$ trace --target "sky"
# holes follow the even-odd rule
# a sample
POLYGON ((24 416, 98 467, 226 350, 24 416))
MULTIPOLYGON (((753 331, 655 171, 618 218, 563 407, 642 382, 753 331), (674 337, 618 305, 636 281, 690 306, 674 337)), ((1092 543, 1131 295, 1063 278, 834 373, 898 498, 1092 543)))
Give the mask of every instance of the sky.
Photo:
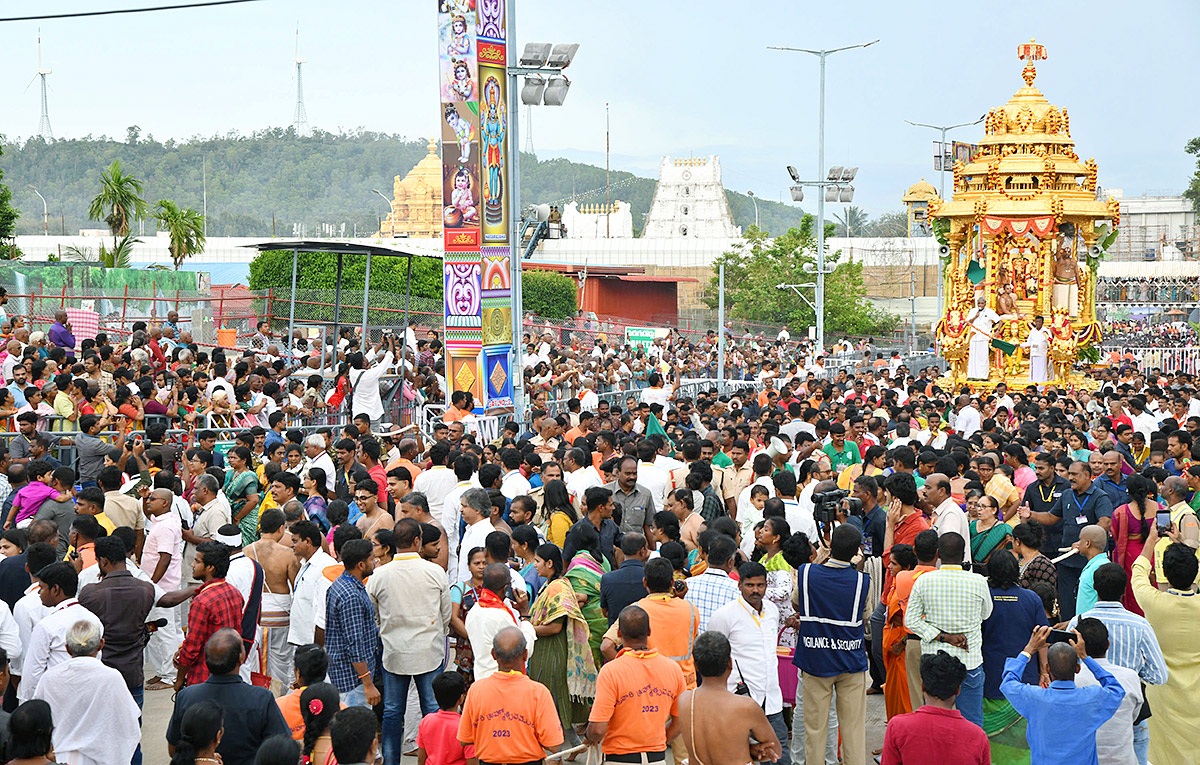
MULTIPOLYGON (((770 50, 768 46, 831 48, 879 39, 873 47, 832 54, 827 61, 825 165, 858 165, 855 203, 874 216, 898 208, 905 188, 923 177, 938 186, 931 159, 935 131, 908 126, 904 120, 937 124, 969 122, 1005 103, 1022 84, 1016 46, 1034 37, 1049 50, 1035 83, 1052 103, 1068 108, 1079 157, 1096 157, 1102 187, 1123 189, 1126 195, 1181 192, 1196 165, 1182 147, 1200 133, 1194 76, 1200 65, 1200 2, 1155 0, 1133 5, 1108 0, 939 4, 936 11, 911 3, 693 0, 689 2, 519 0, 517 42, 580 42, 579 54, 566 73, 573 83, 565 105, 531 110, 535 153, 604 165, 606 103, 609 111, 612 167, 656 178, 660 157, 720 155, 726 188, 789 201, 786 165, 795 165, 806 180, 817 176, 818 61, 811 55, 770 50)), ((291 124, 295 100, 293 53, 298 25, 307 112, 311 125, 331 131, 360 128, 418 138, 439 129, 435 0, 262 0, 241 5, 93 18, 0 23, 0 135, 23 138, 37 132, 40 92, 34 78, 38 27, 50 85, 50 115, 55 137, 122 136, 131 124, 162 141, 291 124)), ((169 4, 161 0, 4 0, 0 17, 169 4)), ((950 137, 970 142, 983 136, 982 125, 954 131, 950 137)))

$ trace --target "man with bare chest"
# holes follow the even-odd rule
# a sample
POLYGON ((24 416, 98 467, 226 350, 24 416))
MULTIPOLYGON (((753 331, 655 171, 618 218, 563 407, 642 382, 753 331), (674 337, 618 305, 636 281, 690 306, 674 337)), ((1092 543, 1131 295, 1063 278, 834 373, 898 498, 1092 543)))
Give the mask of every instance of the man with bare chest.
POLYGON ((729 691, 727 686, 732 667, 730 643, 724 634, 709 630, 697 638, 693 650, 696 671, 702 683, 697 689, 684 692, 679 700, 679 715, 682 736, 689 753, 689 765, 746 765, 753 762, 774 762, 782 756, 782 747, 762 708, 749 696, 738 695, 729 691))
POLYGON ((292 680, 292 649, 286 640, 289 632, 292 588, 299 569, 299 564, 293 550, 279 542, 285 533, 285 513, 277 507, 263 512, 260 518, 261 538, 244 549, 245 556, 259 562, 264 572, 264 586, 259 621, 262 631, 262 648, 259 653, 259 672, 272 678, 272 686, 279 682, 278 693, 285 691, 292 680))
POLYGON ((355 523, 362 533, 364 539, 372 540, 374 532, 380 529, 386 529, 391 530, 394 526, 394 519, 378 502, 378 486, 373 479, 365 479, 355 484, 354 499, 362 513, 355 523))

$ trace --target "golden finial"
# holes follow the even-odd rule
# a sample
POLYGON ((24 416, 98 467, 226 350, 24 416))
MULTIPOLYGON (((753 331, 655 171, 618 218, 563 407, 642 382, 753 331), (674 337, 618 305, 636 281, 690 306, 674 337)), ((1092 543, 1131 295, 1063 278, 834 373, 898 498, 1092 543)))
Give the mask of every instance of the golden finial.
POLYGON ((435 138, 430 138, 427 145, 427 150, 430 155, 436 155, 438 147, 435 138))
POLYGON ((1036 75, 1036 69, 1033 62, 1037 60, 1044 60, 1048 57, 1045 46, 1037 43, 1033 37, 1030 42, 1018 46, 1018 58, 1027 62, 1022 72, 1022 77, 1025 81, 1027 85, 1031 87, 1036 75))

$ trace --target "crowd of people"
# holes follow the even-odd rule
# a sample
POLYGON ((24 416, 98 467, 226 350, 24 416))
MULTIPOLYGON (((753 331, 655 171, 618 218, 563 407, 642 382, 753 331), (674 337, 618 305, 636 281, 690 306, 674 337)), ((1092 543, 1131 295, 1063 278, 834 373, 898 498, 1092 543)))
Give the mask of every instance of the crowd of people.
POLYGON ((1148 321, 1128 320, 1124 321, 1109 321, 1105 323, 1103 343, 1107 346, 1114 346, 1122 348, 1172 348, 1195 347, 1198 342, 1197 333, 1191 325, 1182 322, 1160 323, 1156 324, 1148 321))
POLYGON ((25 410, 0 457, 0 685, 5 691, 0 761, 139 764, 144 737, 165 736, 173 763, 397 763, 415 753, 420 764, 542 762, 550 752, 596 748, 607 763, 713 763, 870 762, 867 697, 880 693, 888 721, 878 756, 883 763, 1192 762, 1200 647, 1192 636, 1200 538, 1200 394, 1191 375, 1103 371, 1090 392, 1055 389, 952 391, 937 387, 937 374, 870 353, 833 375, 811 348, 728 339, 745 363, 743 379, 723 387, 675 385, 720 341, 689 345, 667 337, 639 351, 598 338, 587 352, 532 338, 526 348, 530 383, 550 368, 576 371, 534 394, 530 411, 485 438, 463 393, 428 432, 382 422, 381 378, 398 365, 417 383, 443 369, 438 338, 396 333, 364 350, 349 333, 336 356, 295 362, 273 351, 269 325, 247 352, 167 344, 184 334, 166 326, 137 328, 126 344, 75 340, 63 315, 39 345, 18 326, 0 361, 4 391, 71 397, 71 412, 25 410), (131 418, 121 407, 183 390, 231 389, 242 409, 235 420, 192 419, 181 402, 131 418), (595 376, 614 367, 619 381, 642 356, 646 383, 619 402, 599 396, 595 376), (332 366, 335 383, 292 403, 279 382, 332 366), (175 693, 167 730, 142 730, 141 709, 148 695, 175 693), (346 424, 298 427, 317 410, 346 424), (546 395, 568 391, 566 407, 548 411, 546 395))

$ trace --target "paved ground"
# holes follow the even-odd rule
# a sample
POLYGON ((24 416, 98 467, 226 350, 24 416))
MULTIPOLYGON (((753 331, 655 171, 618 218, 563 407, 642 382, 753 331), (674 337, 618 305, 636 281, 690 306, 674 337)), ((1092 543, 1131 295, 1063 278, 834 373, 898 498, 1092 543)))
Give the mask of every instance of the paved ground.
MULTIPOLYGON (((173 706, 171 699, 173 694, 169 689, 165 691, 146 692, 143 722, 143 737, 142 741, 144 762, 148 765, 160 765, 169 762, 165 738, 165 734, 173 706)), ((885 715, 883 698, 880 694, 867 697, 867 744, 869 752, 882 747, 885 725, 885 715)), ((405 765, 412 765, 416 762, 415 758, 405 758, 405 765)))

